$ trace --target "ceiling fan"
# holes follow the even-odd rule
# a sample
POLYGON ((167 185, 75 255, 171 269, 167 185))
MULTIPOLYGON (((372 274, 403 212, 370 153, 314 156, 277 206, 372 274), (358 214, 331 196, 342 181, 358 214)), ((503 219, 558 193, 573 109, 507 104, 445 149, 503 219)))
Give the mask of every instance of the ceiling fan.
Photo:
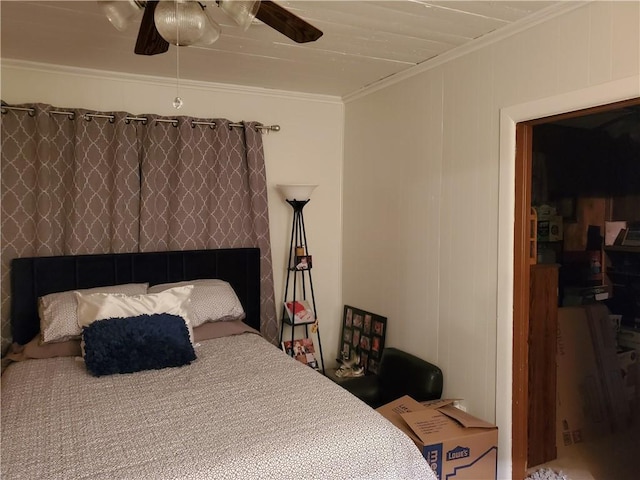
POLYGON ((220 34, 220 27, 211 16, 211 8, 218 7, 245 30, 257 19, 298 43, 314 42, 324 33, 271 0, 223 0, 209 1, 187 0, 130 0, 126 1, 112 0, 97 0, 103 11, 111 23, 119 30, 123 30, 136 18, 143 14, 134 51, 138 55, 154 55, 166 52, 171 44, 183 46, 194 45, 202 46, 211 44, 217 40, 220 34))

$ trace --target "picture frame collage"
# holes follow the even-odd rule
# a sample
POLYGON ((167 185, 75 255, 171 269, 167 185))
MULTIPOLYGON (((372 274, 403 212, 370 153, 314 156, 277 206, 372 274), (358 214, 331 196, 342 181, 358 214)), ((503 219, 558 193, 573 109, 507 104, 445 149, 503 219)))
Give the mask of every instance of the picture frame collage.
POLYGON ((363 367, 365 375, 369 373, 378 373, 378 367, 381 360, 385 342, 387 323, 387 318, 349 305, 344 305, 341 339, 341 347, 340 349, 341 361, 350 359, 354 353, 360 353, 360 366, 363 367))

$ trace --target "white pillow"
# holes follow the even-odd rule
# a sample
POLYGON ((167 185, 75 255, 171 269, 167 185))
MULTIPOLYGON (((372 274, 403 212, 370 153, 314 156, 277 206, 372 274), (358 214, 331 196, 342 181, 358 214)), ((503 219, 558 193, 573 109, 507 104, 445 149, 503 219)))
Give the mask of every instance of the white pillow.
POLYGON ((196 280, 156 285, 148 288, 148 293, 154 293, 161 292, 174 287, 185 285, 193 285, 194 287, 191 297, 191 316, 192 325, 196 327, 208 322, 241 320, 246 317, 243 307, 231 285, 227 282, 219 279, 200 279, 196 280))
POLYGON ((194 285, 186 285, 163 291, 159 293, 130 295, 102 293, 83 294, 75 291, 78 305, 77 314, 78 324, 80 328, 87 326, 94 322, 110 318, 124 318, 162 313, 166 313, 178 316, 184 319, 189 331, 190 338, 193 344, 190 304, 190 297, 194 285))
POLYGON ((118 293, 130 295, 147 293, 148 283, 140 283, 138 284, 126 284, 93 288, 49 294, 39 298, 38 307, 40 321, 41 339, 42 343, 49 343, 65 341, 81 337, 81 329, 78 323, 77 314, 77 303, 75 292, 86 294, 95 293, 118 293))

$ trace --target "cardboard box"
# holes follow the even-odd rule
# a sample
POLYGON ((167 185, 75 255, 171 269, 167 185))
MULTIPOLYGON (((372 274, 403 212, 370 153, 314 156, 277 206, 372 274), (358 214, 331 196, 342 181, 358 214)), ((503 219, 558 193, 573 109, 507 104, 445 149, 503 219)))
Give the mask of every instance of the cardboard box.
MULTIPOLYGON (((617 353, 618 363, 622 376, 627 400, 629 403, 632 414, 637 410, 638 402, 640 398, 640 365, 638 362, 638 352, 634 349, 626 347, 621 347, 617 353)), ((637 419, 633 418, 634 422, 637 419)))
POLYGON ((558 309, 557 358, 557 380, 556 443, 557 447, 567 447, 611 433, 612 427, 607 414, 604 394, 585 307, 563 307, 558 309))
POLYGON ((498 454, 498 430, 496 426, 472 416, 452 405, 453 400, 440 400, 423 405, 407 395, 376 409, 384 416, 412 439, 429 463, 439 479, 473 480, 496 479, 498 454))
POLYGON ((559 216, 552 216, 547 218, 538 218, 537 227, 537 240, 540 242, 546 242, 563 241, 563 219, 559 216))
POLYGON ((620 331, 618 333, 617 338, 618 344, 622 347, 634 348, 637 352, 640 352, 640 329, 637 329, 625 327, 621 327, 620 331))
POLYGON ((537 242, 546 242, 563 241, 563 220, 562 216, 557 214, 556 208, 549 205, 534 206, 536 212, 537 222, 537 242))
POLYGON ((594 304, 580 307, 563 307, 558 309, 557 378, 557 446, 568 446, 588 440, 593 440, 610 433, 627 429, 633 416, 619 365, 615 333, 611 327, 608 310, 604 304, 594 304))
POLYGON ((620 431, 628 428, 631 415, 630 407, 626 399, 624 383, 617 356, 618 347, 615 332, 611 331, 608 308, 603 304, 595 304, 585 307, 587 315, 592 341, 607 407, 608 412, 614 431, 620 431))

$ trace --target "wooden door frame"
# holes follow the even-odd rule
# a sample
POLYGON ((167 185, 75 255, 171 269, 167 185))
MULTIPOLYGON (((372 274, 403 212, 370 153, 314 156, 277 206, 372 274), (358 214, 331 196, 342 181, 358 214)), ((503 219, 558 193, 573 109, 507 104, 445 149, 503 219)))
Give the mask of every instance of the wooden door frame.
POLYGON ((514 480, 522 479, 527 468, 528 430, 528 365, 529 347, 528 343, 529 321, 529 237, 529 223, 531 203, 531 180, 532 170, 531 166, 533 127, 527 122, 516 124, 515 209, 514 235, 513 328, 513 343, 512 347, 513 369, 512 408, 512 468, 514 480))
MULTIPOLYGON (((529 345, 528 339, 529 327, 529 305, 530 255, 535 255, 530 242, 530 224, 533 126, 540 124, 612 110, 631 105, 640 105, 640 98, 622 101, 518 123, 516 124, 515 157, 515 200, 513 286, 512 400, 512 479, 521 480, 526 476, 527 463, 528 409, 528 366, 529 348, 535 349, 537 345, 529 345)), ((555 391, 555 385, 550 385, 551 389, 555 391)))

